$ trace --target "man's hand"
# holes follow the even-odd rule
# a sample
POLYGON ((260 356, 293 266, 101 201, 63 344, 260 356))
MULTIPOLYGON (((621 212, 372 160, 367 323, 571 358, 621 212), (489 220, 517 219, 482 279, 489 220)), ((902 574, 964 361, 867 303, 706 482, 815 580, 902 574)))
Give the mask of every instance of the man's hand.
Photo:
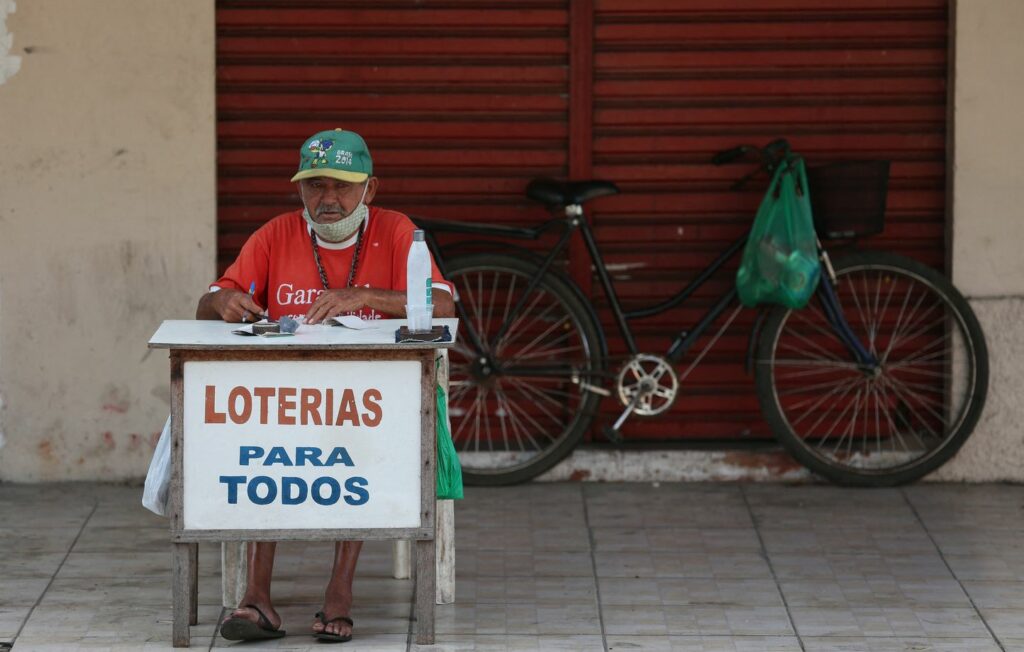
POLYGON ((319 295, 308 311, 305 317, 305 322, 309 324, 316 324, 326 319, 347 313, 357 311, 367 305, 370 293, 366 288, 344 288, 326 290, 319 295))
POLYGON ((197 319, 211 319, 220 318, 227 322, 252 322, 257 321, 264 316, 264 309, 256 303, 252 297, 247 293, 232 289, 224 289, 209 293, 200 300, 197 312, 197 319))

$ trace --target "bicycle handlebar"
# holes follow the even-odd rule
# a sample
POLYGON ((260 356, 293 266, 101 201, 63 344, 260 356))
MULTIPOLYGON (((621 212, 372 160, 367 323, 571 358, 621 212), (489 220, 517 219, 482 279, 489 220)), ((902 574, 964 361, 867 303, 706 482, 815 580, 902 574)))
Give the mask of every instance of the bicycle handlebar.
POLYGON ((712 164, 719 165, 730 163, 752 152, 758 152, 764 164, 772 164, 784 155, 791 151, 789 142, 784 138, 777 138, 763 147, 747 144, 741 145, 716 153, 712 158, 712 164))
POLYGON ((745 157, 752 152, 757 152, 760 157, 761 163, 755 170, 741 178, 732 186, 732 190, 737 190, 741 188, 763 169, 770 173, 774 170, 775 166, 791 152, 790 143, 784 138, 777 138, 761 148, 753 145, 741 145, 716 153, 712 158, 713 165, 724 165, 745 157))

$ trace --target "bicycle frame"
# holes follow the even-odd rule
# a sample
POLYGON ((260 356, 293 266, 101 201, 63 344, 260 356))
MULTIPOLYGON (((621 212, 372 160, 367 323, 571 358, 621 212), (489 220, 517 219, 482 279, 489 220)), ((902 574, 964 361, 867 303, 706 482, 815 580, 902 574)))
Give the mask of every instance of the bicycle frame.
MULTIPOLYGON (((569 243, 574 232, 579 231, 615 319, 617 328, 631 356, 640 353, 628 321, 659 314, 683 304, 689 297, 743 249, 749 236, 749 231, 735 240, 694 278, 675 294, 658 304, 629 311, 624 311, 589 224, 585 219, 582 206, 574 204, 565 207, 565 218, 550 220, 533 229, 499 225, 438 221, 416 218, 416 222, 427 227, 426 239, 442 274, 446 273, 440 249, 433 232, 454 232, 535 241, 545 232, 557 226, 565 228, 557 242, 542 260, 536 273, 511 312, 515 314, 522 310, 528 298, 569 243)), ((827 317, 843 344, 860 365, 870 368, 877 364, 875 357, 865 349, 848 324, 833 288, 829 265, 822 263, 821 279, 817 293, 827 317)), ((676 364, 707 330, 738 298, 734 287, 709 308, 693 327, 679 332, 665 353, 665 358, 676 364)), ((460 303, 456 302, 458 316, 467 325, 466 334, 478 351, 489 349, 472 327, 460 303)), ((497 341, 506 334, 507 322, 492 338, 497 341)), ((530 367, 534 375, 544 370, 530 367)))

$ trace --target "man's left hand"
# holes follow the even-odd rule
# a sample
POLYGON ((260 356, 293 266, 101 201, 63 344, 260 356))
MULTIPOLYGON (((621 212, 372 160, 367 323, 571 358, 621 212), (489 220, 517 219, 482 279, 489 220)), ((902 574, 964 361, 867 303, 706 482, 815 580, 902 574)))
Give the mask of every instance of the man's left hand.
POLYGON ((360 288, 327 289, 319 295, 310 308, 306 315, 305 320, 307 324, 316 324, 326 319, 347 313, 357 311, 366 305, 365 288, 360 288))

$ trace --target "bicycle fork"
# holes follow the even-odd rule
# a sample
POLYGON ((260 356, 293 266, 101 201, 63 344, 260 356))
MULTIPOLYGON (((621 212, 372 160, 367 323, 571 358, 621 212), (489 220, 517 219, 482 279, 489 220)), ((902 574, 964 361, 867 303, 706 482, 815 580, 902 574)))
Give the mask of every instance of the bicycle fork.
POLYGON ((875 369, 879 363, 877 357, 865 348, 858 337, 854 334, 842 308, 835 290, 836 276, 827 252, 821 247, 819 242, 820 257, 822 271, 818 289, 818 293, 826 318, 842 343, 863 369, 875 369))

